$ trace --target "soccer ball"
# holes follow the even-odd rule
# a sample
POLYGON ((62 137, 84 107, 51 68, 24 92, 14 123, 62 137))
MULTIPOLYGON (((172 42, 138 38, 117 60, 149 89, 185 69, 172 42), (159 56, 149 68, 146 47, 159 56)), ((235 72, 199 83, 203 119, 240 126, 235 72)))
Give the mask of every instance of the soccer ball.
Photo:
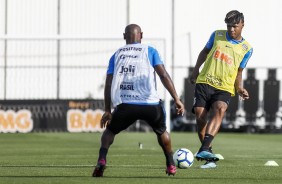
POLYGON ((192 165, 194 161, 194 156, 193 154, 189 149, 185 148, 181 148, 177 150, 176 151, 173 155, 173 159, 176 166, 181 169, 186 169, 192 166, 192 165))

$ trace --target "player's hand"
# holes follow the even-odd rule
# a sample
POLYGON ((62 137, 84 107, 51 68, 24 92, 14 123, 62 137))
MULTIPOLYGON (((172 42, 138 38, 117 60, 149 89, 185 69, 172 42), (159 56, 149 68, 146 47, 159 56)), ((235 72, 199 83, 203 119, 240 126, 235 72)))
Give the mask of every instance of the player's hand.
POLYGON ((249 95, 247 90, 243 88, 241 88, 237 90, 237 92, 239 96, 240 100, 242 100, 249 99, 249 95))
POLYGON ((105 112, 102 117, 100 123, 100 127, 103 128, 110 124, 112 117, 112 116, 111 112, 105 112))
POLYGON ((176 111, 177 115, 179 115, 183 116, 184 115, 184 111, 185 111, 183 103, 178 99, 176 101, 175 99, 176 111))

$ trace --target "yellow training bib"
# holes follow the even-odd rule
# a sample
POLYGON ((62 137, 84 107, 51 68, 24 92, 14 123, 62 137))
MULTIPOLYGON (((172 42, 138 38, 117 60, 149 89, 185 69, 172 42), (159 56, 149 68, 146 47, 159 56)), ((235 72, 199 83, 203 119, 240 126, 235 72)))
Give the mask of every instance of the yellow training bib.
POLYGON ((235 89, 234 85, 236 78, 239 66, 245 55, 248 51, 252 48, 249 43, 245 40, 237 44, 233 44, 228 41, 226 37, 226 30, 216 30, 213 46, 208 55, 205 61, 205 64, 198 77, 196 83, 205 83, 210 85, 218 89, 230 92, 233 97, 235 94, 235 89))

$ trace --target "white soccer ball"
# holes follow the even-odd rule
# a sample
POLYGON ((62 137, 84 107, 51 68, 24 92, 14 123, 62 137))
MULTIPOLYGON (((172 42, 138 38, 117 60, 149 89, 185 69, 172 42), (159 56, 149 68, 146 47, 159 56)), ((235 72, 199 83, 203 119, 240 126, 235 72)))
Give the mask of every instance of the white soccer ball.
POLYGON ((193 154, 189 149, 185 148, 181 148, 177 150, 176 151, 173 155, 173 159, 176 166, 181 169, 186 169, 192 166, 194 161, 194 156, 193 154))

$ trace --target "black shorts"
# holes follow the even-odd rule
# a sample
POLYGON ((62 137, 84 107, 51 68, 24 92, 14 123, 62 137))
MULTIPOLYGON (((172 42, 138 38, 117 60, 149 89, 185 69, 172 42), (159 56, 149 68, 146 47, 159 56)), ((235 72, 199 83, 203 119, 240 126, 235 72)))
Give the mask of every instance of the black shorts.
POLYGON ((116 107, 112 114, 112 118, 111 123, 107 126, 107 130, 108 129, 115 134, 117 134, 123 130, 125 130, 137 120, 143 120, 147 122, 152 128, 155 133, 159 135, 163 134, 166 130, 166 121, 165 110, 161 101, 158 105, 141 105, 125 104, 121 104, 116 107))
POLYGON ((194 107, 203 107, 208 111, 213 103, 217 101, 222 101, 229 105, 231 97, 231 93, 229 93, 229 92, 217 89, 207 84, 199 83, 197 83, 195 89, 195 93, 194 102, 192 110, 193 114, 194 112, 194 107))

